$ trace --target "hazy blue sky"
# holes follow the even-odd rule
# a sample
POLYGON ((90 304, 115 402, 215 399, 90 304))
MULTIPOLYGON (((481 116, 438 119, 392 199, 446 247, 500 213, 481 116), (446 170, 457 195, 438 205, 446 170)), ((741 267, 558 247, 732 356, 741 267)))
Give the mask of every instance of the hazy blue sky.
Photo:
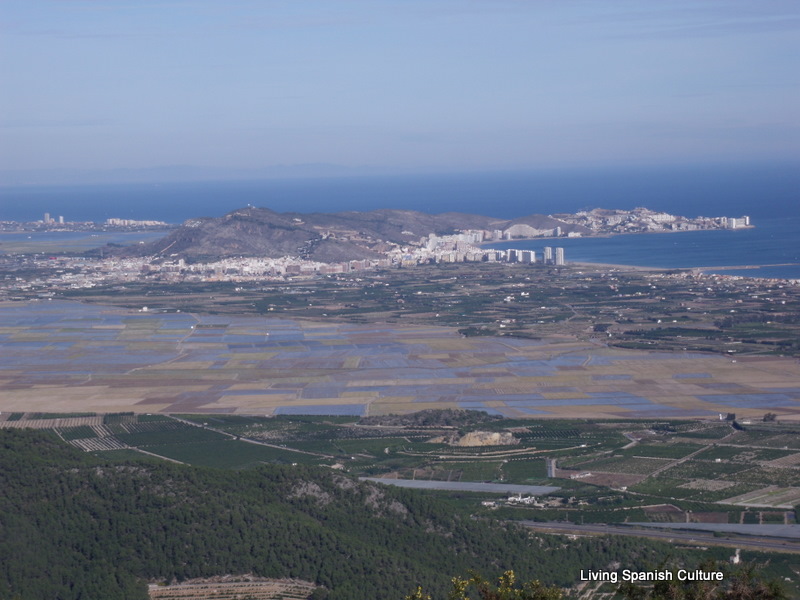
POLYGON ((486 169, 560 166, 797 160, 800 156, 800 3, 796 0, 574 1, 554 0, 2 0, 2 46, 0 52, 0 169, 96 169, 186 165, 253 168, 277 164, 320 163, 424 169, 486 169))

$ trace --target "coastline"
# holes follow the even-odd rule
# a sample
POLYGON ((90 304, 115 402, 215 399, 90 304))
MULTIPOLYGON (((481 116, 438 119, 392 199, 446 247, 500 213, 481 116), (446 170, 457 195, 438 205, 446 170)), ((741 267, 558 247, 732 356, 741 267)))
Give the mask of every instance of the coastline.
POLYGON ((719 271, 736 271, 745 270, 758 272, 761 268, 780 267, 800 267, 800 263, 788 263, 757 265, 749 265, 690 267, 654 267, 582 261, 567 261, 565 266, 584 267, 599 269, 608 269, 617 272, 637 272, 642 273, 646 272, 661 273, 669 271, 676 271, 690 273, 694 275, 719 275, 729 277, 745 277, 751 279, 777 281, 788 283, 797 282, 800 278, 788 277, 761 276, 757 273, 744 275, 738 274, 719 273, 719 271))
POLYGON ((732 235, 740 229, 695 231, 698 235, 675 236, 627 235, 590 236, 578 238, 529 238, 490 242, 489 248, 497 249, 534 250, 539 258, 542 246, 563 247, 566 264, 594 264, 629 270, 634 266, 655 271, 675 270, 698 273, 795 282, 800 279, 800 251, 796 244, 796 227, 800 225, 800 220, 791 217, 784 219, 767 219, 762 223, 742 229, 741 234, 732 235))
POLYGON ((691 269, 704 271, 713 270, 756 270, 761 268, 774 267, 800 266, 800 263, 794 262, 790 262, 786 263, 775 263, 769 264, 747 265, 723 266, 715 266, 693 267, 691 269))
POLYGON ((606 239, 624 236, 654 234, 674 234, 697 233, 717 231, 739 231, 752 230, 757 228, 754 224, 738 226, 735 228, 717 227, 697 229, 684 229, 676 230, 668 229, 618 232, 606 232, 572 237, 566 236, 555 236, 515 237, 509 240, 495 240, 485 241, 475 245, 482 247, 497 244, 504 244, 516 242, 526 242, 552 240, 596 239, 600 238, 606 239))
POLYGON ((619 264, 582 261, 566 261, 566 266, 585 267, 612 269, 616 271, 650 272, 660 272, 678 270, 684 271, 692 269, 682 268, 648 267, 649 266, 619 264))

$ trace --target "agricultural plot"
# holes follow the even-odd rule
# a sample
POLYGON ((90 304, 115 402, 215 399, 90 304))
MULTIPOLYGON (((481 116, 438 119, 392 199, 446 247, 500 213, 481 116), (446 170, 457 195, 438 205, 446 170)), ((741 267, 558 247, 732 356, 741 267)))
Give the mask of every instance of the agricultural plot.
POLYGON ((319 463, 319 459, 315 456, 226 438, 211 441, 175 444, 150 445, 141 447, 154 454, 196 466, 203 466, 228 469, 238 469, 251 467, 266 463, 292 464, 296 463, 313 464, 319 463))
POLYGON ((175 417, 201 425, 209 425, 213 427, 227 431, 236 431, 257 425, 264 427, 268 426, 273 419, 266 418, 248 415, 219 415, 209 414, 205 415, 183 414, 179 414, 175 417))
POLYGON ((500 461, 473 461, 471 462, 442 462, 437 464, 437 469, 447 470, 458 474, 456 481, 470 481, 474 482, 487 481, 497 481, 502 479, 502 469, 503 463, 500 461))
POLYGON ((793 453, 788 455, 781 458, 775 459, 770 462, 770 466, 781 467, 787 467, 800 466, 800 453, 793 453))
POLYGON ((17 417, 4 420, 0 420, 0 427, 5 428, 15 428, 52 429, 62 428, 66 429, 84 426, 94 427, 102 425, 103 417, 96 416, 72 417, 45 419, 29 418, 28 413, 16 413, 10 416, 17 417))
POLYGON ((581 463, 580 469, 586 471, 594 471, 610 473, 621 473, 637 475, 648 475, 669 464, 667 459, 633 457, 629 458, 621 456, 611 456, 613 457, 603 458, 587 462, 581 463))
POLYGON ((680 500, 704 503, 694 510, 709 510, 714 503, 729 504, 726 499, 732 496, 749 493, 756 490, 761 486, 733 481, 724 481, 697 479, 689 480, 679 479, 663 476, 659 476, 640 482, 631 488, 634 492, 646 494, 672 501, 680 500))
POLYGON ((731 482, 731 487, 723 489, 699 489, 692 493, 682 496, 686 499, 701 502, 711 503, 728 504, 727 499, 731 494, 744 494, 749 493, 761 487, 756 484, 752 484, 731 482))
POLYGON ((513 483, 529 483, 544 480, 547 476, 547 470, 543 459, 513 459, 502 463, 501 470, 504 480, 513 483))
POLYGON ((784 524, 786 515, 785 512, 780 512, 760 511, 761 519, 761 524, 784 524))
POLYGON ((534 449, 542 451, 554 451, 564 449, 573 449, 585 443, 584 441, 566 440, 549 440, 547 441, 537 441, 532 446, 534 449))
POLYGON ((75 413, 28 413, 25 418, 32 420, 41 420, 64 419, 88 417, 93 417, 96 413, 90 413, 79 412, 75 413))
POLYGON ((742 446, 750 445, 763 446, 769 446, 768 441, 776 436, 775 432, 771 430, 760 430, 746 429, 748 430, 737 431, 724 441, 726 444, 730 444, 742 446))
POLYGON ((274 580, 252 577, 238 577, 227 576, 210 579, 202 579, 192 580, 166 586, 154 584, 149 585, 149 599, 154 600, 235 600, 245 598, 249 600, 306 600, 316 587, 313 583, 297 580, 274 580))
POLYGON ((685 438, 697 439, 699 441, 714 440, 718 440, 731 434, 733 431, 729 425, 721 425, 720 426, 716 426, 697 428, 687 431, 679 431, 680 437, 685 438))
POLYGON ((692 490, 684 487, 685 481, 681 479, 677 479, 663 476, 660 476, 643 480, 630 488, 637 493, 646 494, 661 498, 678 499, 690 498, 697 494, 692 490))
MULTIPOLYGON (((742 357, 735 363, 723 357, 679 352, 639 352, 607 348, 572 338, 550 341, 503 337, 464 337, 453 329, 423 325, 390 325, 300 321, 270 317, 203 316, 186 313, 139 313, 59 301, 43 303, 7 303, 0 306, 0 327, 6 334, 0 349, 0 412, 203 414, 215 416, 314 414, 347 417, 408 413, 431 408, 460 408, 480 410, 514 419, 548 418, 562 420, 576 417, 606 419, 716 418, 721 412, 759 418, 769 411, 783 418, 800 416, 800 367, 795 360, 766 357, 742 357)), ((564 425, 561 432, 546 428, 529 432, 545 448, 565 447, 574 437, 564 425)), ((766 445, 800 449, 796 440, 774 439, 766 445)), ((601 438, 581 435, 581 443, 603 443, 601 438)), ((223 428, 247 427, 247 422, 228 421, 223 428)))
POLYGON ((337 439, 334 444, 336 447, 340 448, 342 453, 347 454, 367 454, 375 456, 396 451, 403 448, 407 443, 405 439, 388 437, 388 438, 350 440, 342 439, 337 439))
POLYGON ((116 434, 117 439, 130 446, 146 448, 153 446, 192 444, 212 442, 216 442, 229 439, 226 435, 194 426, 184 426, 182 427, 171 427, 166 430, 144 431, 146 432, 116 434))
POLYGON ((757 512, 748 511, 742 514, 742 524, 746 524, 748 525, 755 524, 759 524, 760 519, 757 512))
POLYGON ((776 448, 800 450, 800 436, 796 432, 792 434, 783 434, 774 436, 763 440, 762 445, 776 448))
MULTIPOLYGON (((127 459, 154 456, 194 465, 222 468, 245 468, 268 462, 288 464, 294 463, 315 464, 320 463, 320 456, 312 453, 296 452, 253 442, 240 441, 234 436, 200 426, 193 426, 163 415, 135 415, 118 413, 82 419, 91 419, 93 424, 68 427, 57 427, 65 419, 54 419, 50 421, 51 427, 64 441, 87 452, 94 452, 112 459, 127 459)), ((16 426, 24 427, 48 421, 22 419, 12 423, 16 426)), ((78 418, 66 420, 72 422, 78 418)))
POLYGON ((752 468, 749 464, 718 463, 714 461, 708 461, 690 460, 674 466, 665 471, 669 477, 683 479, 687 480, 692 479, 713 479, 722 478, 727 479, 726 475, 737 474, 752 468))
POLYGON ((577 443, 583 436, 581 431, 574 429, 566 429, 543 427, 540 426, 536 428, 530 428, 530 432, 524 434, 524 437, 538 441, 544 440, 549 441, 560 440, 572 440, 577 443))
POLYGON ((643 511, 646 517, 646 521, 657 523, 670 523, 674 522, 679 523, 686 521, 686 515, 684 511, 672 505, 663 505, 659 506, 654 506, 646 508, 643 511))
POLYGON ((97 433, 92 427, 84 425, 83 426, 71 427, 56 430, 65 441, 69 441, 79 439, 85 439, 98 437, 97 433))
POLYGON ((788 488, 776 486, 768 486, 727 498, 723 501, 725 504, 754 507, 793 508, 800 502, 800 487, 788 488))
POLYGON ((796 454, 795 452, 787 450, 742 447, 738 446, 724 446, 720 445, 704 450, 695 457, 699 460, 714 460, 718 459, 736 462, 745 462, 750 463, 764 461, 772 461, 796 454))
POLYGON ((785 487, 794 486, 800 487, 800 470, 789 468, 781 468, 757 466, 735 474, 735 480, 748 483, 758 483, 785 487))
POLYGON ((626 449, 620 451, 619 453, 627 457, 641 457, 658 458, 679 459, 689 455, 703 448, 704 446, 681 443, 663 443, 661 444, 642 444, 626 449))

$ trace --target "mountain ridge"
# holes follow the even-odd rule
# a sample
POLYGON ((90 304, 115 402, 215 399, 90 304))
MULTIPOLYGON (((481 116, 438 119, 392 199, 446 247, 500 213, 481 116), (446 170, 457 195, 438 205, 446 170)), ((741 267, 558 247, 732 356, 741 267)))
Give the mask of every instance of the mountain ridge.
POLYGON ((186 259, 192 261, 233 257, 253 257, 276 258, 291 256, 322 262, 379 258, 390 246, 419 245, 422 238, 431 235, 447 235, 463 230, 497 231, 516 224, 534 229, 554 229, 559 226, 563 233, 591 233, 587 228, 543 215, 530 215, 511 220, 457 212, 430 214, 412 210, 382 209, 367 212, 349 211, 333 213, 278 213, 268 208, 246 207, 232 211, 221 217, 203 217, 190 219, 160 240, 119 250, 124 256, 156 256, 186 259))

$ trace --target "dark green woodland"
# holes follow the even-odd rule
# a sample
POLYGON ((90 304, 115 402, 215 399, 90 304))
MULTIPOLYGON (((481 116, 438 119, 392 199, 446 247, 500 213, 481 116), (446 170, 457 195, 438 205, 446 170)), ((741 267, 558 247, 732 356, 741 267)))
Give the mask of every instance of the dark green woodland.
POLYGON ((332 469, 272 464, 239 471, 193 467, 149 460, 111 461, 77 451, 48 433, 13 429, 0 432, 0 599, 145 599, 147 582, 169 582, 214 575, 250 573, 266 577, 291 577, 312 581, 327 588, 329 599, 398 599, 418 585, 437 594, 448 590, 451 575, 476 570, 493 577, 511 568, 523 579, 538 579, 547 584, 567 586, 575 582, 580 569, 597 569, 619 560, 630 566, 652 564, 669 552, 666 546, 624 538, 580 540, 535 536, 515 526, 470 517, 442 498, 406 490, 362 483, 332 469))

